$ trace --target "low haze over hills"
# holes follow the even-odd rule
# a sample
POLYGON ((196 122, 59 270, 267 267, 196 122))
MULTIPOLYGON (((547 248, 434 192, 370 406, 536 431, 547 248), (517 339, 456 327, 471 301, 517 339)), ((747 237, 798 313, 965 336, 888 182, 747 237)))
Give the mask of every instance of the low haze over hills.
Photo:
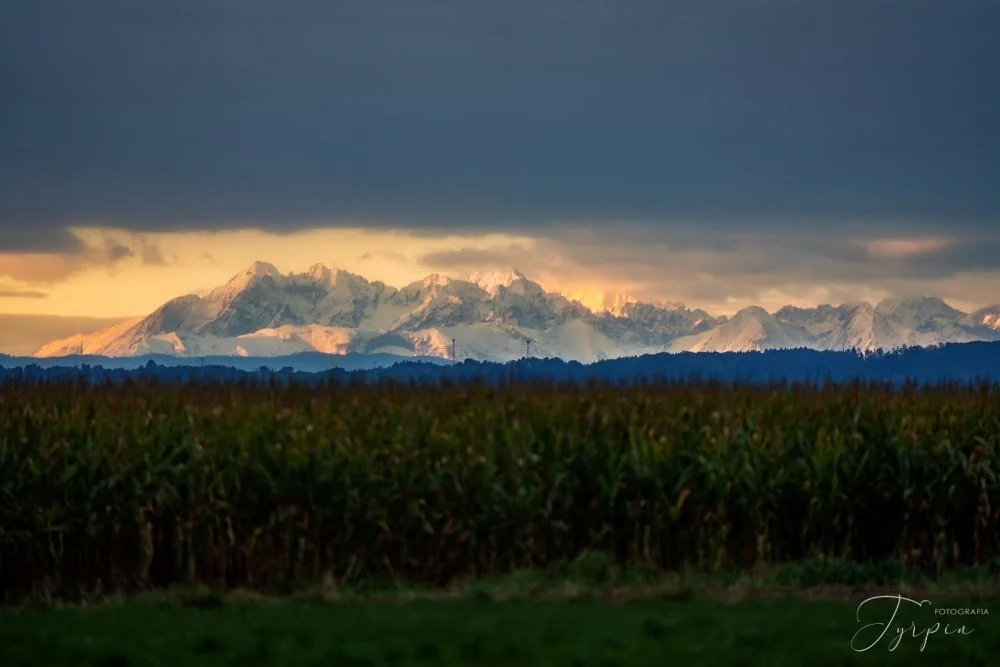
POLYGON ((193 357, 215 355, 278 356, 311 350, 333 354, 363 353, 451 358, 455 349, 458 359, 505 361, 526 356, 555 357, 582 362, 659 352, 744 351, 802 347, 823 350, 868 350, 962 342, 1000 340, 1000 305, 966 314, 933 297, 805 308, 785 307, 772 314, 759 307, 745 308, 728 319, 677 304, 649 304, 624 296, 588 306, 557 293, 552 293, 517 270, 473 274, 462 280, 434 274, 399 289, 317 263, 303 273, 283 274, 268 262, 257 262, 204 296, 186 295, 170 300, 148 316, 119 323, 92 334, 82 334, 50 342, 36 351, 35 356, 46 357, 82 354, 120 357, 153 354, 193 357))

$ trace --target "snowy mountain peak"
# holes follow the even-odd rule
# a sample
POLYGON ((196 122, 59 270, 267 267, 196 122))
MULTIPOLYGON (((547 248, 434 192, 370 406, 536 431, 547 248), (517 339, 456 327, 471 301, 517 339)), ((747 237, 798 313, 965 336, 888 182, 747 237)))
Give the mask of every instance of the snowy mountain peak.
POLYGON ((975 327, 982 327, 994 331, 1000 332, 1000 304, 986 307, 969 314, 963 321, 969 325, 975 327))
POLYGON ((611 299, 611 301, 606 307, 606 311, 617 316, 621 316, 627 306, 639 303, 638 299, 630 295, 624 294, 615 294, 611 299))
POLYGON ((306 275, 317 282, 324 283, 330 283, 334 272, 328 267, 321 263, 315 263, 307 270, 306 275))
POLYGON ((311 267, 305 275, 315 282, 331 287, 344 286, 359 286, 368 285, 369 283, 364 277, 339 268, 331 268, 318 263, 311 267))
POLYGON ((443 287, 448 285, 453 282, 451 278, 435 273, 436 274, 431 274, 425 277, 422 282, 423 287, 427 288, 436 287, 443 287))
POLYGON ((317 263, 303 273, 282 274, 269 262, 257 262, 206 295, 188 295, 169 300, 144 318, 99 332, 51 342, 35 352, 38 357, 77 354, 128 356, 154 353, 188 357, 211 355, 277 356, 305 352, 451 356, 453 340, 460 358, 505 361, 522 357, 529 338, 533 354, 580 361, 672 351, 740 351, 795 347, 838 350, 891 348, 980 340, 1000 340, 1000 305, 966 314, 935 298, 883 300, 876 309, 865 303, 809 308, 785 307, 772 314, 757 306, 745 308, 729 319, 674 304, 652 304, 624 294, 592 292, 594 310, 547 291, 516 269, 472 274, 467 282, 434 273, 401 289, 317 263))
POLYGON ((731 318, 704 332, 679 338, 673 343, 672 351, 712 352, 739 352, 758 351, 766 349, 779 349, 795 347, 800 344, 795 335, 764 309, 757 306, 750 306, 739 311, 731 318))
POLYGON ((265 277, 263 276, 279 277, 282 275, 274 265, 268 262, 262 261, 254 261, 244 272, 233 278, 248 277, 265 277))
POLYGON ((874 312, 874 307, 869 303, 865 301, 855 301, 851 302, 845 302, 839 308, 849 311, 855 311, 874 312))
POLYGON ((596 315, 607 314, 619 317, 626 317, 635 310, 635 306, 646 305, 664 311, 683 311, 687 308, 684 303, 668 301, 645 302, 631 294, 616 292, 590 291, 569 291, 562 293, 566 298, 582 305, 596 315))
POLYGON ((682 302, 660 301, 655 304, 656 306, 664 310, 684 310, 687 306, 682 302))
POLYGON ((211 290, 206 297, 209 301, 217 303, 227 302, 261 279, 269 277, 275 280, 281 280, 283 276, 272 263, 256 261, 243 271, 235 275, 223 285, 211 290))
POLYGON ((953 314, 958 312, 941 299, 934 297, 916 297, 912 298, 885 298, 877 304, 875 310, 880 313, 897 313, 901 312, 927 314, 931 313, 948 314, 953 314))
POLYGON ((639 299, 629 294, 617 293, 598 292, 572 292, 564 293, 565 297, 582 305, 595 314, 610 314, 616 316, 623 316, 627 306, 639 303, 639 299))
POLYGON ((763 308, 759 306, 750 306, 742 309, 733 316, 732 321, 742 321, 752 319, 765 319, 770 317, 769 313, 763 308))
POLYGON ((482 272, 477 272, 470 275, 466 281, 477 285, 493 297, 501 286, 506 288, 521 280, 526 280, 526 276, 515 268, 504 271, 482 272))

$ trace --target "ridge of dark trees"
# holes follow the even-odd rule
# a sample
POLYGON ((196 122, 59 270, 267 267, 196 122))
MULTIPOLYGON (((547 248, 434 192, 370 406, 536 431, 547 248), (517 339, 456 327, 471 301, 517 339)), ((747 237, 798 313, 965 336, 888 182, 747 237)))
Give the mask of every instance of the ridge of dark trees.
POLYGON ((141 367, 129 369, 84 364, 60 366, 32 363, 10 366, 0 364, 0 381, 80 381, 94 383, 152 380, 170 382, 302 382, 306 383, 396 381, 407 383, 474 382, 499 383, 532 381, 635 384, 659 382, 791 383, 824 384, 828 383, 871 382, 897 384, 957 383, 1000 384, 1000 342, 972 342, 926 348, 914 347, 868 353, 798 349, 737 353, 667 353, 606 360, 588 364, 552 358, 528 358, 506 363, 470 361, 445 365, 439 362, 405 361, 386 367, 358 370, 332 369, 312 372, 288 367, 277 369, 264 364, 254 371, 216 363, 201 365, 198 359, 163 366, 150 359, 141 367))

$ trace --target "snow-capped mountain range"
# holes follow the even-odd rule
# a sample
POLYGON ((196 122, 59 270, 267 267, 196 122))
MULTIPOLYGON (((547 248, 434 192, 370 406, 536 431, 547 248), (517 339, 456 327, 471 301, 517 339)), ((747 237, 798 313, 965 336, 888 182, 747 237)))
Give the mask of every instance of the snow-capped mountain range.
POLYGON ((729 318, 671 303, 651 304, 620 295, 595 306, 548 291, 516 270, 473 274, 463 281, 435 274, 399 289, 318 263, 302 274, 282 274, 271 264, 258 261, 223 285, 202 296, 191 294, 170 300, 148 316, 120 323, 103 331, 50 342, 35 352, 36 358, 82 354, 118 357, 158 354, 191 357, 216 355, 272 357, 310 351, 338 354, 357 353, 453 358, 504 361, 526 356, 553 357, 584 362, 667 351, 744 351, 801 347, 825 350, 868 350, 1000 339, 1000 305, 966 314, 933 297, 803 308, 787 306, 772 314, 759 307, 747 307, 729 318))

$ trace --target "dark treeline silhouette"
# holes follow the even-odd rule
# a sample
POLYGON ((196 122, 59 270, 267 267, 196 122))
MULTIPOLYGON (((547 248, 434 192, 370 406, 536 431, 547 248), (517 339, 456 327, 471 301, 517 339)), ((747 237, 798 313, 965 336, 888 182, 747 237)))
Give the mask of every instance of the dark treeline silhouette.
POLYGON ((79 380, 96 383, 143 379, 177 382, 303 382, 312 384, 390 380, 417 383, 480 381, 490 383, 531 381, 641 383, 661 381, 702 381, 754 383, 813 383, 817 384, 863 381, 897 384, 954 382, 969 383, 1000 383, 1000 342, 978 342, 860 354, 854 351, 776 350, 761 352, 656 354, 583 364, 552 358, 531 358, 505 363, 467 361, 451 365, 423 362, 403 362, 387 367, 363 370, 332 369, 316 372, 298 371, 289 366, 278 370, 261 365, 257 370, 245 370, 222 364, 202 365, 194 358, 189 365, 160 365, 151 360, 139 368, 127 369, 85 365, 42 367, 36 364, 0 368, 0 380, 35 381, 79 380))

